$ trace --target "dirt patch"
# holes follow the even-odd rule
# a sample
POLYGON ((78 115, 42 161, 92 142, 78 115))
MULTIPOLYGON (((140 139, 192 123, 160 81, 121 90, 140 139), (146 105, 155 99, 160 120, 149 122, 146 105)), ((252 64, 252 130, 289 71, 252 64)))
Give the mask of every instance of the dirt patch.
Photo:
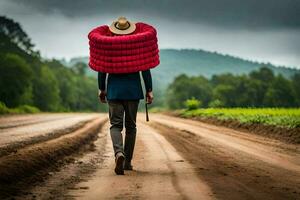
MULTIPOLYGON (((24 148, 20 149, 13 153, 0 158, 0 197, 2 198, 17 194, 18 193, 23 190, 23 187, 33 186, 25 184, 36 182, 43 179, 48 172, 44 169, 54 169, 68 160, 61 161, 63 160, 61 159, 72 154, 86 144, 95 139, 100 128, 107 120, 97 119, 86 124, 81 128, 73 132, 54 139, 31 145, 24 148)), ((71 162, 73 158, 69 158, 71 162)))
POLYGON ((194 134, 176 129, 152 122, 150 125, 166 138, 186 160, 190 162, 195 168, 199 177, 204 180, 209 185, 217 199, 228 199, 232 200, 237 199, 296 199, 300 196, 299 182, 296 178, 300 176, 295 172, 291 172, 281 168, 272 166, 267 163, 252 158, 242 152, 237 151, 220 146, 194 134))
MULTIPOLYGON (((255 124, 243 124, 236 120, 219 120, 215 118, 210 118, 195 117, 191 118, 188 119, 190 119, 207 123, 215 125, 222 126, 235 129, 237 130, 249 132, 250 133, 259 135, 289 143, 294 144, 300 144, 300 128, 290 128, 278 127, 273 125, 255 124)), ((163 113, 165 114, 178 117, 184 118, 177 113, 173 113, 167 112, 169 113, 163 113)))

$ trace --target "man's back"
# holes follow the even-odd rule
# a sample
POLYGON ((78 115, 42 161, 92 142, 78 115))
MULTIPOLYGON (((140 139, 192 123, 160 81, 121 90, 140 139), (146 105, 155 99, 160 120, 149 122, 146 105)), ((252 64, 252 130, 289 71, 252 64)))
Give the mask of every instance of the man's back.
MULTIPOLYGON (((143 99, 144 97, 142 88, 141 83, 140 75, 139 72, 123 74, 108 74, 107 81, 107 87, 106 89, 105 87, 106 74, 104 73, 99 72, 98 75, 99 90, 105 90, 105 88, 107 92, 107 100, 136 100, 143 99)), ((147 70, 142 72, 143 79, 145 84, 146 92, 152 91, 152 79, 151 75, 150 70, 147 70)))

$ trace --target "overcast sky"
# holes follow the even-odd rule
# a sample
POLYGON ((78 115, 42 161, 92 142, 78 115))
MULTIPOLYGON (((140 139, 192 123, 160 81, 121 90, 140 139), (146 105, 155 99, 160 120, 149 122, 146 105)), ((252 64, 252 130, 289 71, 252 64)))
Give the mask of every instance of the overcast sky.
POLYGON ((251 60, 269 62, 278 65, 292 66, 300 68, 300 0, 180 0, 81 0, 0 0, 0 15, 5 15, 19 22, 32 39, 36 45, 36 49, 40 50, 42 55, 49 58, 53 57, 69 59, 73 56, 88 56, 88 45, 87 34, 94 27, 105 24, 109 24, 119 16, 125 16, 134 22, 141 21, 151 24, 157 28, 160 48, 191 48, 208 50, 236 56, 251 60))

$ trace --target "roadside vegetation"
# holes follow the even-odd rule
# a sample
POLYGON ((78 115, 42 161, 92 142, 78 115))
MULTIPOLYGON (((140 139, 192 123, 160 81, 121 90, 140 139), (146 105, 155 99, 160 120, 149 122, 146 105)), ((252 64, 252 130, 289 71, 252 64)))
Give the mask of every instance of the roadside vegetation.
POLYGON ((0 102, 0 114, 16 114, 33 113, 39 113, 40 111, 39 109, 33 106, 25 105, 21 105, 15 108, 9 108, 2 102, 0 102))
POLYGON ((206 109, 202 109, 184 110, 180 111, 180 116, 190 118, 211 119, 211 118, 223 121, 231 121, 235 120, 243 124, 257 124, 272 125, 280 127, 291 128, 300 128, 300 109, 286 108, 244 108, 210 108, 206 109))
POLYGON ((185 118, 189 118, 216 125, 223 126, 260 135, 287 142, 287 143, 300 144, 300 108, 195 108, 195 100, 187 101, 187 108, 171 112, 172 115, 174 115, 185 118))

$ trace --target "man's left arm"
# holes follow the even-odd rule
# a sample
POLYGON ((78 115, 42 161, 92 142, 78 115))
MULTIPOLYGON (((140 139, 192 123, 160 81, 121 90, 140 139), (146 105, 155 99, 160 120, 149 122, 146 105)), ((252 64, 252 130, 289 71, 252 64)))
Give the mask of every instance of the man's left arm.
POLYGON ((98 93, 99 98, 102 103, 106 103, 106 75, 107 75, 106 73, 98 72, 98 81, 99 95, 98 93))

